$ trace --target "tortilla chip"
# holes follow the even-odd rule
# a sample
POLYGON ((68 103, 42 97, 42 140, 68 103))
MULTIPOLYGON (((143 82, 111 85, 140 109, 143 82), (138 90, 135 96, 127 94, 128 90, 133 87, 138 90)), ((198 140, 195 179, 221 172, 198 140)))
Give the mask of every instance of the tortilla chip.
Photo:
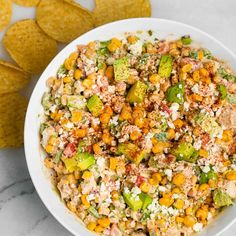
POLYGON ((36 6, 39 2, 41 0, 13 0, 13 2, 19 5, 27 7, 31 7, 36 6))
POLYGON ((18 91, 27 85, 30 80, 30 75, 14 65, 4 61, 0 60, 0 94, 9 93, 15 92, 18 91))
POLYGON ((2 29, 4 28, 9 24, 12 16, 12 4, 11 0, 0 0, 0 31, 4 30, 2 29))
POLYGON ((3 44, 11 56, 21 68, 28 72, 35 73, 39 73, 45 68, 55 55, 57 51, 57 45, 56 41, 47 36, 39 27, 34 20, 28 19, 26 20, 18 21, 8 29, 3 39, 3 44))
POLYGON ((70 2, 66 2, 62 0, 41 0, 37 8, 36 13, 36 19, 40 27, 50 36, 56 40, 60 42, 64 42, 66 43, 71 41, 76 38, 80 35, 88 31, 93 28, 94 22, 93 24, 93 19, 89 11, 82 7, 78 4, 73 4, 70 2))
POLYGON ((100 0, 96 0, 96 6, 94 10, 95 25, 97 26, 114 21, 123 19, 141 17, 149 17, 151 14, 151 8, 150 1, 148 0, 100 0))
POLYGON ((1 95, 0 104, 0 148, 15 147, 20 147, 23 143, 23 136, 24 122, 25 114, 27 106, 27 101, 24 97, 17 93, 9 93, 11 94, 7 94, 1 95))

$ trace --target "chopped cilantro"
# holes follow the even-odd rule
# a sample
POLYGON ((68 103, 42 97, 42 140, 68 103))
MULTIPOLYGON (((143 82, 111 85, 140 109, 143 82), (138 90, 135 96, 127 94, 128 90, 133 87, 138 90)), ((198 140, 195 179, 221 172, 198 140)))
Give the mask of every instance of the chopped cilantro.
POLYGON ((236 76, 233 75, 229 73, 227 73, 225 69, 221 66, 218 70, 218 73, 223 77, 221 78, 225 79, 229 81, 236 82, 236 76))
POLYGON ((160 132, 162 133, 155 134, 154 137, 160 141, 166 141, 167 137, 167 133, 165 132, 160 132))
POLYGON ((190 51, 189 56, 190 57, 194 59, 197 59, 198 57, 198 52, 193 50, 194 51, 190 51))

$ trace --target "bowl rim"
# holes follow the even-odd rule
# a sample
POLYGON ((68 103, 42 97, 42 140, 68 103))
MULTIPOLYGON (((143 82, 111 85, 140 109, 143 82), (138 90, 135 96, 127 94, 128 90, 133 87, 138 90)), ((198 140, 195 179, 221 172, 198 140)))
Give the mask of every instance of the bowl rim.
MULTIPOLYGON (((223 43, 204 31, 201 30, 193 26, 180 22, 168 19, 151 17, 152 18, 133 18, 125 19, 109 23, 95 28, 89 31, 75 39, 64 47, 52 60, 44 70, 41 74, 36 84, 35 85, 30 97, 25 118, 24 129, 24 149, 28 171, 29 171, 30 177, 37 192, 41 200, 45 206, 57 221, 65 228, 74 235, 81 235, 80 232, 76 232, 65 223, 62 216, 58 215, 45 197, 42 187, 38 183, 31 167, 31 162, 30 160, 32 155, 29 151, 28 145, 30 138, 28 135, 28 131, 31 127, 29 120, 30 121, 32 115, 31 112, 33 106, 34 106, 32 97, 35 97, 38 87, 39 82, 45 77, 45 71, 53 64, 58 60, 59 55, 66 53, 70 47, 71 44, 75 44, 81 38, 93 33, 101 31, 104 29, 112 27, 116 27, 116 25, 133 23, 137 23, 149 22, 154 21, 163 23, 172 24, 179 26, 181 26, 196 32, 197 33, 205 36, 209 39, 215 42, 220 47, 225 51, 232 56, 232 57, 236 62, 236 55, 227 47, 223 43)), ((230 220, 227 225, 220 230, 216 235, 219 235, 231 226, 236 220, 236 214, 235 217, 230 220)), ((80 226, 85 228, 83 225, 80 226)))

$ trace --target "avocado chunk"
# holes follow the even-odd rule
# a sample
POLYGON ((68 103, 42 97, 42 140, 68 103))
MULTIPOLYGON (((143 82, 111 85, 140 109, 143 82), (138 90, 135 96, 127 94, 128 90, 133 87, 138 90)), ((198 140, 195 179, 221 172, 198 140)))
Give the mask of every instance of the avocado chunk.
POLYGON ((123 195, 125 203, 134 211, 137 211, 141 209, 143 205, 143 203, 139 196, 135 197, 133 197, 131 193, 127 193, 123 192, 123 195))
POLYGON ((95 117, 100 115, 102 111, 103 105, 102 101, 101 100, 97 95, 92 95, 94 96, 90 97, 87 103, 87 106, 89 110, 92 114, 94 117, 95 115, 95 117))
POLYGON ((64 158, 62 159, 66 167, 66 169, 70 172, 77 170, 81 170, 82 171, 87 169, 91 166, 95 164, 95 160, 93 155, 89 153, 85 152, 83 153, 79 153, 71 158, 64 158))
POLYGON ((182 82, 180 82, 175 85, 168 88, 166 92, 166 98, 168 102, 183 104, 184 100, 184 83, 182 82))
POLYGON ((195 118, 196 123, 201 126, 202 129, 212 137, 210 138, 216 137, 222 133, 222 129, 219 125, 215 120, 215 119, 208 114, 204 113, 199 113, 195 118))
POLYGON ((140 81, 137 81, 130 89, 128 93, 126 98, 128 102, 132 103, 136 102, 137 103, 141 103, 144 99, 146 92, 147 88, 148 88, 146 84, 140 81))
POLYGON ((52 105, 53 105, 51 101, 51 97, 50 93, 46 92, 43 94, 42 101, 42 103, 41 101, 43 108, 44 106, 45 111, 46 110, 50 109, 52 105))
POLYGON ((84 97, 79 95, 69 95, 71 96, 67 96, 67 106, 70 108, 83 109, 86 107, 86 102, 84 101, 84 97))
POLYGON ((221 190, 222 189, 216 189, 213 194, 213 198, 214 204, 218 207, 228 206, 232 204, 233 204, 233 202, 229 195, 221 190))
POLYGON ((163 55, 160 60, 159 68, 158 71, 158 75, 165 78, 169 78, 171 74, 172 70, 172 66, 173 62, 171 55, 163 55))
POLYGON ((81 171, 88 169, 89 167, 95 164, 95 159, 93 155, 89 153, 85 152, 83 153, 79 153, 77 154, 77 158, 78 162, 77 165, 81 171))
POLYGON ((95 207, 92 206, 88 208, 88 210, 94 217, 99 218, 100 218, 100 216, 98 212, 95 208, 95 207))
POLYGON ((220 98, 223 99, 225 99, 227 96, 227 90, 225 86, 226 85, 221 84, 217 86, 217 90, 218 90, 220 94, 220 98))
POLYGON ((188 34, 187 36, 185 36, 181 37, 181 41, 183 44, 184 45, 188 45, 192 43, 192 40, 188 34))
POLYGON ((133 162, 138 165, 143 159, 147 156, 148 152, 147 150, 138 150, 138 146, 132 143, 120 143, 118 146, 118 154, 124 154, 126 158, 127 158, 133 162))
POLYGON ((152 203, 153 199, 148 195, 144 193, 140 193, 139 196, 139 197, 143 203, 142 209, 144 210, 152 203))
POLYGON ((217 175, 212 168, 211 166, 210 171, 206 172, 208 173, 203 172, 200 174, 200 178, 199 183, 201 184, 208 183, 209 180, 212 179, 214 180, 217 179, 217 175))
POLYGON ((67 171, 72 172, 76 170, 78 170, 77 161, 76 156, 71 157, 73 158, 62 159, 64 163, 67 170, 67 171))
POLYGON ((129 77, 129 66, 128 59, 127 57, 123 57, 123 58, 118 59, 114 61, 114 65, 113 63, 114 69, 115 81, 119 82, 123 81, 127 81, 129 77))
POLYGON ((191 143, 183 142, 184 143, 180 143, 176 149, 172 151, 173 155, 175 155, 177 159, 177 161, 186 161, 192 163, 196 162, 198 155, 198 153, 192 145, 191 143))

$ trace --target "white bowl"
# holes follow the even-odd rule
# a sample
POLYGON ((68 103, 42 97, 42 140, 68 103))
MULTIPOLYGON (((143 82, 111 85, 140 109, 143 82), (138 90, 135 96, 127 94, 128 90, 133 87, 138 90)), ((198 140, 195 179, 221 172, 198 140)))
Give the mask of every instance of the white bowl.
MULTIPOLYGON (((147 18, 138 18, 136 19, 128 19, 108 24, 94 29, 78 38, 65 47, 51 62, 41 76, 35 87, 30 100, 26 116, 25 125, 25 132, 24 136, 25 146, 25 152, 27 163, 31 178, 40 197, 45 205, 56 219, 66 228, 75 235, 82 236, 90 236, 95 235, 88 231, 74 215, 70 213, 54 190, 43 165, 44 152, 42 152, 40 145, 39 128, 41 116, 43 109, 41 105, 41 97, 46 89, 46 80, 51 76, 55 75, 59 67, 64 61, 67 56, 76 49, 76 45, 81 44, 85 44, 93 40, 105 40, 121 34, 128 31, 147 30, 152 30, 158 33, 159 38, 163 38, 169 36, 170 34, 176 36, 191 35, 192 38, 206 48, 210 49, 216 56, 228 62, 230 66, 236 70, 236 56, 221 43, 211 36, 193 27, 180 23, 163 19, 147 18)), ((235 221, 236 217, 236 205, 228 208, 210 224, 207 228, 202 231, 201 235, 219 235, 235 221)))

